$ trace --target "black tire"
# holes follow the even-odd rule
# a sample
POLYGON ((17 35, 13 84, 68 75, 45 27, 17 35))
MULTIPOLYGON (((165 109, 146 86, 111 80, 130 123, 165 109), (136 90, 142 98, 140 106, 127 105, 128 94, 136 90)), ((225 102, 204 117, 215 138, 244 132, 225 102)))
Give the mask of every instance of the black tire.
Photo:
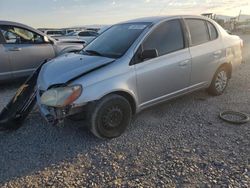
POLYGON ((250 118, 248 114, 242 112, 234 111, 228 110, 230 111, 225 111, 220 113, 219 115, 220 119, 221 119, 227 122, 232 124, 236 124, 241 125, 239 124, 244 124, 250 121, 250 118), (226 116, 228 115, 233 116, 237 118, 238 119, 232 119, 229 117, 226 116))
POLYGON ((132 116, 132 111, 130 103, 123 97, 115 94, 113 94, 105 97, 98 101, 89 118, 90 122, 90 130, 96 137, 104 139, 110 139, 118 137, 124 132, 129 124, 130 124, 132 116))
POLYGON ((214 96, 218 96, 223 94, 228 85, 229 79, 229 73, 228 69, 224 66, 221 66, 216 72, 211 83, 211 84, 208 89, 208 93, 214 96))

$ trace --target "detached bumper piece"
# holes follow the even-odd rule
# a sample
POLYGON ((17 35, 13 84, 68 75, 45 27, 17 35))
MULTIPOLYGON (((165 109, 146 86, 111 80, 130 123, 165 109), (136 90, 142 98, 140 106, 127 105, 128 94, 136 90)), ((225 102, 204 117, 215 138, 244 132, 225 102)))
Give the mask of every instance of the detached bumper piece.
POLYGON ((46 63, 48 61, 44 61, 37 69, 25 82, 17 91, 15 95, 7 105, 2 111, 0 114, 0 131, 11 130, 15 130, 21 127, 23 122, 29 114, 30 112, 33 108, 36 102, 36 91, 37 93, 36 85, 37 79, 42 66, 42 65, 46 63))

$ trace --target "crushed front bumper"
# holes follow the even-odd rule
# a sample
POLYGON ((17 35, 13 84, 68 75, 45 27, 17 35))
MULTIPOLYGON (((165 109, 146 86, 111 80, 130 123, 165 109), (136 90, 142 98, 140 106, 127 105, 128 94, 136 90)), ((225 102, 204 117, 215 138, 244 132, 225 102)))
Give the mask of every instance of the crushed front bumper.
POLYGON ((56 125, 62 123, 65 119, 66 118, 73 115, 81 113, 86 113, 87 107, 88 105, 75 106, 73 105, 68 106, 61 108, 51 107, 41 104, 41 97, 44 92, 45 91, 38 90, 36 98, 37 98, 37 104, 39 108, 40 112, 43 117, 49 124, 56 125))

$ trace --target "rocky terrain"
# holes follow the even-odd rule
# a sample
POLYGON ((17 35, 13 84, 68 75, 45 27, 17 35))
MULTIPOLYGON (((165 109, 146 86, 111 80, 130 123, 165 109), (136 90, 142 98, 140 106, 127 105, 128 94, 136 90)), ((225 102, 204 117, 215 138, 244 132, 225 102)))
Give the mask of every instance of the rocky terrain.
MULTIPOLYGON (((229 109, 241 111, 250 114, 250 36, 243 36, 245 43, 245 62, 234 75, 224 95, 217 97, 211 97, 204 91, 196 92, 151 108, 142 112, 135 117, 132 124, 125 133, 119 138, 107 141, 97 139, 84 127, 82 122, 66 122, 63 128, 52 127, 45 122, 37 111, 33 111, 23 126, 15 132, 5 133, 0 133, 0 186, 5 187, 217 187, 250 187, 250 123, 242 125, 234 125, 223 122, 217 117, 221 111, 229 109)), ((0 109, 4 107, 17 88, 18 84, 0 86, 0 109)))

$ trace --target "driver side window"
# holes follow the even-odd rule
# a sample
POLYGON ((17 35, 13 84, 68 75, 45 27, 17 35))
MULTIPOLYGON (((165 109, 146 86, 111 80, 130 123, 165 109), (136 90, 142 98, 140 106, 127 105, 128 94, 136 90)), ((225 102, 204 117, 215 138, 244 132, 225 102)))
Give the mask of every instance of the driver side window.
POLYGON ((43 36, 40 35, 25 29, 17 27, 7 26, 2 26, 0 29, 0 31, 2 34, 5 40, 5 43, 10 44, 39 44, 44 43, 44 41, 43 36))
POLYGON ((10 44, 13 43, 11 44, 16 43, 17 43, 18 39, 18 36, 13 33, 10 31, 1 30, 1 31, 6 43, 10 44))
POLYGON ((148 37, 144 42, 142 46, 143 46, 143 50, 149 50, 156 49, 158 52, 159 56, 167 54, 184 48, 185 47, 184 43, 184 39, 182 31, 182 29, 180 21, 176 19, 177 20, 171 20, 164 23, 163 23, 154 30, 148 37))

